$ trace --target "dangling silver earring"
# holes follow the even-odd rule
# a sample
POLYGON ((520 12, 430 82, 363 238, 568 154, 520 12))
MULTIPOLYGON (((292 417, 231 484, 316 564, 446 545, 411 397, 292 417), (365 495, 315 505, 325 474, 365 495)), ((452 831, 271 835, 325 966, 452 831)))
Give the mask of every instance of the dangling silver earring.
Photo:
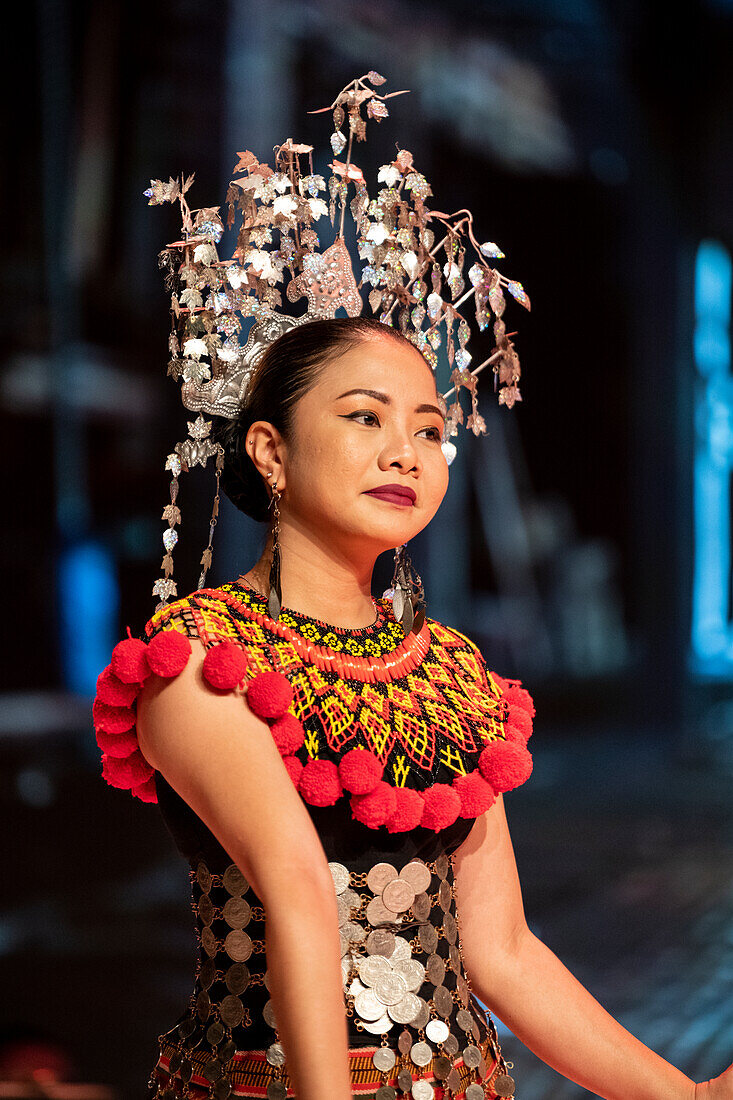
POLYGON ((392 585, 393 592, 392 599, 393 610, 395 617, 401 624, 406 635, 411 632, 418 633, 424 622, 426 611, 424 591, 420 575, 413 571, 406 543, 395 549, 392 585))
POLYGON ((277 620, 279 616, 282 604, 281 581, 281 563, 279 537, 279 501, 281 494, 277 487, 277 480, 272 484, 272 494, 269 507, 274 507, 274 517, 272 555, 269 577, 268 611, 271 618, 277 620))

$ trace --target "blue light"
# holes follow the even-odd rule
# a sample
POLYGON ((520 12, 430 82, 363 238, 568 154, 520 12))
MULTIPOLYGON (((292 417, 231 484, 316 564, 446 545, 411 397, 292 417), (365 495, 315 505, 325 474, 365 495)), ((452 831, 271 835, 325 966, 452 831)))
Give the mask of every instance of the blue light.
POLYGON ((112 649, 119 638, 119 592, 114 557, 102 543, 89 540, 74 545, 63 552, 58 565, 60 647, 64 684, 70 691, 92 697, 96 690, 96 679, 109 660, 112 649))
POLYGON ((720 242, 708 240, 699 245, 695 267, 695 309, 696 321, 693 345, 698 378, 695 400, 694 515, 694 559, 690 666, 693 671, 706 676, 733 680, 733 624, 729 615, 731 574, 731 477, 733 470, 733 377, 731 373, 731 294, 733 271, 730 253, 720 242))

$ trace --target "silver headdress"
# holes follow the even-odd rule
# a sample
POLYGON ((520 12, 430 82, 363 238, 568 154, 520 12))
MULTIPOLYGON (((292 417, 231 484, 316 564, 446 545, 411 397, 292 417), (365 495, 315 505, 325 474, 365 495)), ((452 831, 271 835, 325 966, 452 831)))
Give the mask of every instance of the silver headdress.
POLYGON ((446 419, 442 448, 449 464, 457 451, 451 440, 461 423, 476 435, 486 433, 485 421, 478 411, 476 375, 491 364, 499 403, 511 407, 520 399, 520 362, 504 322, 505 290, 529 310, 529 299, 520 283, 506 278, 488 262, 505 256, 494 242, 479 243, 473 232, 473 215, 466 209, 448 215, 425 205, 433 191, 405 148, 378 170, 376 197, 370 198, 362 171, 351 158, 354 141, 365 141, 368 119, 379 121, 389 115, 386 100, 402 92, 378 93, 385 79, 373 71, 348 83, 330 106, 309 113, 333 112, 334 130, 329 140, 335 158, 346 149, 345 160, 332 160, 328 182, 313 169, 313 147, 288 141, 275 148, 274 169, 262 163, 249 151, 240 152, 225 200, 227 228, 240 221, 233 258, 221 261, 216 248, 225 232, 219 206, 190 210, 186 197, 195 177, 153 181, 145 193, 150 205, 179 201, 182 217, 182 239, 169 244, 158 256, 171 297, 170 376, 181 381, 182 403, 198 417, 188 424, 189 436, 167 456, 166 469, 171 470, 170 502, 165 509, 163 575, 152 587, 160 608, 177 593, 172 556, 182 515, 177 502, 179 474, 216 456, 216 486, 208 542, 202 556, 199 589, 205 585, 219 505, 219 481, 224 461, 223 447, 209 438, 212 423, 204 415, 235 419, 244 404, 251 374, 268 345, 289 329, 315 320, 334 317, 340 308, 353 317, 363 313, 362 289, 368 289, 368 306, 383 324, 399 328, 436 371, 439 350, 445 347, 452 387, 440 397, 446 419), (484 331, 493 320, 495 346, 488 358, 473 368, 467 347, 472 328, 460 308, 472 301, 476 327, 484 331), (361 270, 356 275, 344 236, 347 205, 353 221, 361 270), (335 241, 323 249, 316 229, 325 217, 336 230, 335 241), (307 298, 306 312, 291 316, 284 307, 282 289, 289 304, 307 298), (470 393, 471 410, 466 419, 459 400, 461 386, 470 393))

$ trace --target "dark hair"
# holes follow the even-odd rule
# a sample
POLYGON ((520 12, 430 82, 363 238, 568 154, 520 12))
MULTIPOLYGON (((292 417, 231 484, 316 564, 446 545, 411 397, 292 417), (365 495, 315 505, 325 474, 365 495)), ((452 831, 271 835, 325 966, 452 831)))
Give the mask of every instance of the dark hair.
POLYGON ((211 439, 222 444, 225 454, 220 485, 221 490, 239 510, 259 521, 268 521, 270 497, 264 481, 245 448, 247 433, 253 422, 263 420, 273 424, 287 442, 291 438, 294 409, 298 401, 315 383, 320 374, 330 360, 370 337, 382 335, 415 347, 402 333, 372 317, 359 316, 312 321, 289 330, 267 347, 250 378, 244 405, 238 416, 231 420, 214 417, 211 439))

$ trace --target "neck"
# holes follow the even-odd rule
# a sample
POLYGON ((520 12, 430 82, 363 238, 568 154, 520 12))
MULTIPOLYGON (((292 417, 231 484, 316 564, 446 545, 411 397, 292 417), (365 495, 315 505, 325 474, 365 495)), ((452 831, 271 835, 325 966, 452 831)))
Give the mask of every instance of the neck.
MULTIPOLYGON (((338 548, 325 546, 299 538, 281 527, 279 539, 281 562, 281 592, 283 605, 310 617, 348 629, 360 629, 374 623, 375 613, 371 589, 374 558, 356 561, 339 554, 338 548)), ((269 591, 269 574, 272 557, 272 539, 270 535, 262 556, 251 569, 241 576, 263 594, 269 591)))

